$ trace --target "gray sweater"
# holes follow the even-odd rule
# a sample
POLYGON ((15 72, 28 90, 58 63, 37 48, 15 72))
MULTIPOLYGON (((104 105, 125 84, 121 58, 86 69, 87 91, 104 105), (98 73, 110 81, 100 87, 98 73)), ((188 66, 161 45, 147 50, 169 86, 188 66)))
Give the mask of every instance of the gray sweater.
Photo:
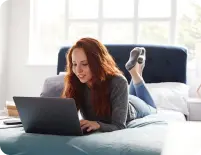
MULTIPOLYGON (((109 117, 98 117, 96 116, 91 103, 90 98, 91 92, 90 90, 86 85, 85 90, 85 101, 81 107, 80 111, 84 119, 93 121, 97 121, 100 125, 100 129, 99 130, 103 132, 107 132, 126 128, 127 123, 134 119, 136 116, 136 112, 132 104, 129 104, 128 97, 128 83, 125 77, 120 75, 121 76, 114 76, 110 82, 109 89, 111 93, 110 94, 110 100, 112 115, 109 117)), ((64 84, 64 80, 63 82, 64 75, 58 75, 60 76, 50 77, 52 78, 47 78, 44 84, 42 94, 41 92, 41 97, 60 97, 64 84)))

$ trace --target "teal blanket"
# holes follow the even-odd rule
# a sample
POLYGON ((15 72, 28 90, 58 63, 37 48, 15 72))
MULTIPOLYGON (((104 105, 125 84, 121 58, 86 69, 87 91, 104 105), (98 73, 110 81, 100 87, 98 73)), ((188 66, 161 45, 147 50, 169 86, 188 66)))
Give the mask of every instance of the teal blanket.
POLYGON ((185 121, 183 115, 177 114, 174 116, 170 114, 159 113, 159 114, 150 115, 146 117, 141 119, 135 120, 129 124, 129 128, 122 130, 112 132, 104 133, 100 133, 96 132, 90 135, 82 136, 61 136, 49 135, 35 134, 25 133, 22 127, 5 129, 0 129, 0 146, 4 153, 10 155, 132 155, 160 155, 164 142, 165 137, 167 132, 168 122, 175 121, 185 121))

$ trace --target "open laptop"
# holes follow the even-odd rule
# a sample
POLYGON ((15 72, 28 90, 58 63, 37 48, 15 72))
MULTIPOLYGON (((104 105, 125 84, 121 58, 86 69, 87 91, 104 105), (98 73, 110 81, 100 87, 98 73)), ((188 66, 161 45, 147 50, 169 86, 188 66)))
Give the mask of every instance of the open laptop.
POLYGON ((30 133, 51 134, 55 135, 80 136, 84 134, 81 129, 76 107, 75 102, 75 100, 71 98, 66 99, 62 98, 58 98, 32 97, 26 97, 14 96, 13 99, 16 105, 22 124, 24 128, 25 132, 30 133))

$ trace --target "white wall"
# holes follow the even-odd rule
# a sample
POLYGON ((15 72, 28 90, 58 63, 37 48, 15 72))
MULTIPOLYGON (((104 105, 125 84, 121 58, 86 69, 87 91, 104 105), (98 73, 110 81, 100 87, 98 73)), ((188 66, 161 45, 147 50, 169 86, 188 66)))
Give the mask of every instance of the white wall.
POLYGON ((30 1, 28 0, 10 0, 11 2, 11 10, 10 15, 11 13, 10 19, 10 21, 11 19, 9 32, 10 32, 8 45, 9 47, 9 53, 8 57, 9 57, 7 64, 8 64, 7 93, 6 99, 8 100, 12 100, 12 97, 16 95, 25 96, 39 96, 40 93, 44 82, 45 78, 49 76, 56 75, 56 66, 28 66, 27 63, 29 44, 28 39, 29 41, 29 21, 30 1))
POLYGON ((7 57, 8 49, 7 42, 8 44, 8 29, 9 9, 9 2, 4 2, 2 6, 0 8, 0 109, 3 109, 4 104, 6 100, 6 77, 7 73, 6 66, 7 57))

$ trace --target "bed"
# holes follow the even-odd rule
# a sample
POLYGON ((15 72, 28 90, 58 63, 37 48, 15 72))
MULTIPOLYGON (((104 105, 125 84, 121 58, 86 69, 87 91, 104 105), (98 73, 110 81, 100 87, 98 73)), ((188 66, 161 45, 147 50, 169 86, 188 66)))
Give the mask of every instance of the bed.
MULTIPOLYGON (((105 133, 96 132, 92 134, 84 136, 62 136, 35 134, 25 133, 22 127, 5 129, 0 129, 0 147, 6 154, 13 155, 40 155, 38 154, 49 155, 57 154, 64 155, 106 155, 104 154, 111 155, 160 155, 164 142, 167 131, 168 123, 177 121, 181 122, 186 121, 185 114, 178 110, 174 110, 170 109, 160 109, 157 114, 150 115, 133 121, 129 124, 127 129, 105 133)), ((130 77, 124 66, 125 63, 128 59, 130 50, 137 46, 142 46, 146 48, 147 52, 147 60, 143 75, 146 83, 150 84, 155 83, 172 82, 176 82, 186 85, 186 70, 187 50, 181 47, 152 45, 106 45, 110 53, 111 53, 120 69, 122 70, 128 81, 130 81, 130 77)), ((57 74, 64 71, 66 63, 65 58, 68 47, 64 47, 59 51, 58 58, 57 74)))

